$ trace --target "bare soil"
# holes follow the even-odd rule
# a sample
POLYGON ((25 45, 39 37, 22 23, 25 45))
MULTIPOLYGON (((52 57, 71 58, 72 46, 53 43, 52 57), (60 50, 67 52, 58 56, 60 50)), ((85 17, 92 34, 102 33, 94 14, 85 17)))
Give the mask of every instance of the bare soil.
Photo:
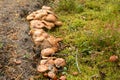
POLYGON ((0 0, 0 46, 1 44, 0 51, 0 80, 32 80, 32 77, 37 78, 35 79, 39 78, 39 74, 36 70, 36 67, 37 61, 38 60, 34 59, 35 54, 36 55, 33 47, 34 45, 31 40, 30 36, 28 35, 29 29, 29 24, 26 20, 25 17, 30 13, 36 10, 40 9, 43 4, 39 2, 41 1, 39 0, 0 0), (21 63, 16 63, 15 60, 19 60, 20 62, 21 63))

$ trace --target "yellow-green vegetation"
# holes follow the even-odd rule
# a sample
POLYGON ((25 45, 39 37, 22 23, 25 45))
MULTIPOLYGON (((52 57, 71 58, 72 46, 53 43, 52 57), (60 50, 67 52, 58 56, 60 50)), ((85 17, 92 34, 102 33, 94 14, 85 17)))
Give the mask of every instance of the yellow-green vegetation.
POLYGON ((59 18, 63 21, 63 26, 59 28, 56 28, 54 32, 51 31, 50 33, 55 35, 59 37, 63 37, 63 45, 68 47, 66 47, 62 50, 61 51, 59 55, 65 55, 64 58, 65 58, 67 62, 67 66, 63 72, 63 74, 66 74, 68 80, 120 80, 120 70, 119 72, 120 66, 120 61, 116 62, 110 62, 108 61, 110 56, 115 54, 116 55, 119 57, 120 57, 120 0, 73 0, 60 0, 60 1, 55 9, 57 13, 59 18), (78 71, 78 69, 77 64, 78 64, 81 71, 77 76, 73 76, 72 73, 78 71), (78 58, 76 61, 76 54, 78 58))

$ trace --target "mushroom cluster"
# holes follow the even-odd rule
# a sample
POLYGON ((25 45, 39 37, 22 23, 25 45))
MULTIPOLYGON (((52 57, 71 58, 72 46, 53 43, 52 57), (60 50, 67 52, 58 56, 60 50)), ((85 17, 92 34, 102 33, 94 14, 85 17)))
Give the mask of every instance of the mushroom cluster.
POLYGON ((54 80, 58 79, 57 78, 56 74, 58 73, 58 69, 63 68, 66 64, 65 60, 62 58, 57 58, 52 56, 58 51, 60 46, 59 43, 61 40, 62 42, 62 38, 57 38, 53 36, 48 34, 44 29, 45 28, 49 30, 53 28, 53 27, 62 26, 62 22, 58 20, 58 18, 52 10, 52 8, 47 6, 43 6, 42 9, 36 11, 31 13, 31 14, 28 15, 26 19, 29 21, 30 21, 30 30, 29 35, 31 35, 32 40, 34 43, 36 47, 40 47, 41 49, 40 56, 43 58, 38 62, 40 62, 37 67, 37 71, 44 74, 46 76, 54 80))

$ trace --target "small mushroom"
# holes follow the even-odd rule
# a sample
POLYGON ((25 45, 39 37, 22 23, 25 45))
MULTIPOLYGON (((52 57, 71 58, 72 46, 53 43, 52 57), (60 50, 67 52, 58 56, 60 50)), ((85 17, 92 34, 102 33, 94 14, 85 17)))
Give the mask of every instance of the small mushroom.
POLYGON ((47 21, 51 22, 55 22, 57 20, 56 16, 52 14, 48 14, 45 19, 47 21))
POLYGON ((51 55, 56 54, 54 53, 58 50, 57 49, 56 47, 51 47, 53 48, 47 48, 42 50, 41 53, 42 58, 46 58, 50 56, 51 55))
POLYGON ((75 76, 79 75, 78 74, 78 72, 73 72, 72 74, 75 76))
POLYGON ((45 25, 39 20, 33 20, 31 21, 30 22, 30 27, 31 29, 35 28, 40 29, 44 27, 45 25))
POLYGON ((46 38, 49 36, 45 31, 43 34, 42 32, 42 36, 46 38))
POLYGON ((46 77, 48 77, 48 73, 46 73, 42 74, 46 77))
POLYGON ((29 35, 33 35, 32 36, 34 35, 37 36, 41 35, 44 31, 43 29, 31 29, 29 33, 29 35))
POLYGON ((41 72, 46 72, 48 69, 49 68, 45 65, 40 65, 37 67, 37 71, 43 73, 41 72))
POLYGON ((48 60, 41 60, 40 63, 40 65, 45 65, 47 61, 48 60))
POLYGON ((36 46, 37 45, 41 44, 41 42, 49 36, 43 29, 32 29, 30 32, 31 36, 32 34, 32 39, 36 46))
POLYGON ((45 10, 52 10, 52 8, 47 6, 42 6, 42 9, 45 10))
POLYGON ((44 23, 46 28, 49 29, 50 29, 55 26, 54 23, 45 21, 43 20, 42 22, 44 23))
POLYGON ((59 78, 61 80, 67 80, 66 76, 64 75, 59 78))
POLYGON ((20 60, 14 59, 14 61, 13 59, 14 63, 18 65, 22 63, 22 61, 20 60))
POLYGON ((54 67, 50 70, 53 72, 57 73, 58 71, 59 70, 55 67, 54 67))
POLYGON ((42 19, 42 17, 47 15, 47 12, 43 10, 42 10, 37 14, 36 14, 34 19, 42 19))
POLYGON ((51 57, 51 59, 48 58, 46 64, 50 65, 54 65, 54 61, 51 57))
POLYGON ((55 73, 51 71, 49 72, 48 73, 48 77, 52 79, 52 80, 56 80, 57 78, 55 73))
POLYGON ((54 62, 57 68, 64 67, 66 64, 65 60, 62 58, 57 58, 54 62))
POLYGON ((118 56, 114 55, 112 55, 111 57, 110 55, 109 61, 112 62, 116 62, 118 60, 118 56))
POLYGON ((46 38, 44 36, 40 36, 35 38, 34 37, 34 42, 40 42, 44 40, 46 38))
POLYGON ((56 21, 55 24, 57 26, 62 26, 62 22, 60 21, 56 21))
POLYGON ((27 20, 31 20, 34 19, 35 15, 33 14, 29 14, 26 18, 27 20))
POLYGON ((49 36, 47 39, 52 46, 57 47, 59 46, 58 42, 63 40, 61 39, 63 38, 56 38, 53 36, 49 36))

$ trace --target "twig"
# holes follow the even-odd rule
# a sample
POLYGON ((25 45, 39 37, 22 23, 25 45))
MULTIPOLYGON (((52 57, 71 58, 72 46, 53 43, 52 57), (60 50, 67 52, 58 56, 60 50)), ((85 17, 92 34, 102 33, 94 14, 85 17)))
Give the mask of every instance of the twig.
POLYGON ((81 72, 81 71, 78 64, 78 56, 77 58, 78 49, 76 52, 76 65, 79 72, 80 74, 81 72))

